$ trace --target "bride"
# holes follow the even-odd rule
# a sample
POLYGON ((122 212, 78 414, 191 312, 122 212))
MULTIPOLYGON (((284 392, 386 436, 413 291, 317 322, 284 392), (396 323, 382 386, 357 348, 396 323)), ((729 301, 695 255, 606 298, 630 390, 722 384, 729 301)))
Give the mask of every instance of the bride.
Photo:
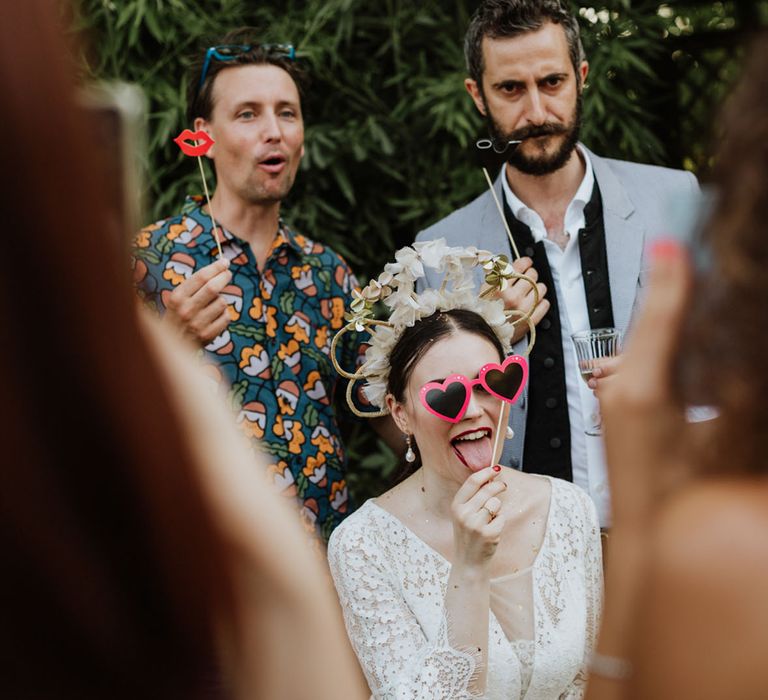
POLYGON ((329 562, 344 613, 347 630, 375 698, 581 698, 585 688, 587 662, 598 626, 602 587, 599 530, 593 506, 587 495, 571 483, 501 467, 496 462, 501 452, 500 425, 506 425, 508 406, 521 393, 528 369, 523 358, 506 358, 513 326, 505 318, 501 303, 476 295, 469 278, 473 264, 485 267, 486 281, 501 286, 512 273, 506 261, 472 249, 447 248, 441 240, 400 250, 383 275, 362 291, 353 307, 350 325, 373 327, 366 363, 352 379, 365 379, 369 402, 391 416, 406 438, 413 474, 380 497, 366 503, 334 532, 329 544, 329 562), (427 265, 446 272, 446 285, 416 295, 414 283, 427 265), (383 301, 392 310, 388 323, 372 320, 373 303, 383 301))

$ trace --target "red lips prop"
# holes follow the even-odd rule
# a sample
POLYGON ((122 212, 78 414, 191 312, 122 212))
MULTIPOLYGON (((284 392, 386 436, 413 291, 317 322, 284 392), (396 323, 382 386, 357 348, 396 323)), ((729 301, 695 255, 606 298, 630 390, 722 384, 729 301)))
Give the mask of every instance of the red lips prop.
POLYGON ((204 156, 215 142, 207 132, 200 130, 193 132, 189 129, 185 129, 173 140, 179 147, 186 156, 204 156), (202 142, 199 146, 197 142, 202 142))
POLYGON ((188 129, 184 129, 174 140, 185 155, 197 158, 209 211, 213 225, 213 232, 217 247, 218 255, 219 260, 223 257, 223 253, 221 245, 221 239, 214 215, 207 183, 201 157, 207 153, 210 148, 214 143, 214 139, 209 134, 202 130, 192 131, 188 129), (202 142, 199 146, 196 142, 202 142))

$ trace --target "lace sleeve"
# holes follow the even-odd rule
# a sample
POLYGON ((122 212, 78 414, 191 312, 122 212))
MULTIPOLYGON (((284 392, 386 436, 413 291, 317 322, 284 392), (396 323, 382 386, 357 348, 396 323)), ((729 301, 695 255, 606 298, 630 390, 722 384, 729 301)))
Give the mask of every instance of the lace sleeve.
POLYGON ((359 527, 353 516, 332 534, 328 550, 330 568, 339 597, 349 638, 361 664, 374 698, 388 700, 440 700, 447 698, 461 700, 476 699, 469 689, 474 679, 477 664, 473 655, 451 647, 448 640, 448 631, 444 611, 435 610, 442 618, 434 639, 429 639, 401 594, 402 581, 398 581, 379 542, 359 527))
POLYGON ((589 659, 595 646, 599 629, 602 606, 603 588, 602 549, 600 527, 594 504, 589 496, 582 494, 583 513, 585 590, 586 596, 586 635, 583 661, 579 671, 567 691, 560 696, 560 700, 580 700, 586 691, 589 659))

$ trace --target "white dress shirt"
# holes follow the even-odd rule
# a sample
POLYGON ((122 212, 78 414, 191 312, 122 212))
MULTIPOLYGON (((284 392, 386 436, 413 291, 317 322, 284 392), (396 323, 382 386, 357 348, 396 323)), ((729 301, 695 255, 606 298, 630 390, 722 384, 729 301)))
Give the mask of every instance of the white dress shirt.
POLYGON ((595 503, 601 527, 610 526, 610 498, 602 439, 585 435, 586 422, 594 423, 598 413, 598 402, 592 391, 581 378, 577 365, 571 334, 577 331, 589 329, 590 325, 578 243, 578 233, 585 225, 584 207, 590 201, 595 181, 592 165, 585 150, 579 145, 578 150, 585 165, 585 172, 582 182, 567 208, 564 223, 564 232, 570 236, 564 250, 547 238, 546 228, 540 215, 522 202, 511 189, 506 177, 501 178, 507 203, 515 217, 530 228, 534 241, 542 241, 552 273, 554 290, 548 290, 548 294, 555 293, 558 301, 571 438, 571 458, 574 483, 585 489, 595 503))

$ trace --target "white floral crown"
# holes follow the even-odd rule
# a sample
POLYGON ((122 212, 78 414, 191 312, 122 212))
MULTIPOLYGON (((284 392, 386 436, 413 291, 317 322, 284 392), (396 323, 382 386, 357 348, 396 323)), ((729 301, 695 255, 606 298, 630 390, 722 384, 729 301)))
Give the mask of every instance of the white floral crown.
POLYGON ((499 339, 505 352, 509 352, 515 324, 527 321, 530 333, 529 345, 524 355, 529 353, 535 341, 535 327, 528 314, 504 308, 504 304, 498 293, 506 288, 512 279, 523 279, 531 285, 535 298, 532 310, 538 302, 538 290, 534 280, 515 272, 507 257, 471 247, 448 247, 444 238, 427 242, 417 242, 396 252, 394 262, 386 265, 382 274, 359 291, 354 290, 351 312, 344 316, 349 323, 334 336, 331 349, 331 358, 338 373, 350 380, 345 397, 351 409, 357 416, 376 417, 387 414, 385 399, 390 370, 389 356, 405 329, 414 325, 419 320, 440 311, 464 309, 477 313, 486 321, 499 339), (336 360, 336 345, 343 334, 353 329, 360 331, 369 330, 371 338, 365 361, 354 374, 342 369, 336 360), (425 277, 425 266, 445 275, 439 289, 426 289, 419 294, 415 288, 416 279, 425 277), (353 384, 359 380, 365 380, 364 392, 368 400, 380 410, 360 412, 352 399, 353 384), (479 294, 470 269, 479 265, 485 270, 485 289, 479 294), (380 301, 392 311, 387 321, 374 319, 374 305, 380 301), (512 322, 509 316, 518 316, 512 322))

